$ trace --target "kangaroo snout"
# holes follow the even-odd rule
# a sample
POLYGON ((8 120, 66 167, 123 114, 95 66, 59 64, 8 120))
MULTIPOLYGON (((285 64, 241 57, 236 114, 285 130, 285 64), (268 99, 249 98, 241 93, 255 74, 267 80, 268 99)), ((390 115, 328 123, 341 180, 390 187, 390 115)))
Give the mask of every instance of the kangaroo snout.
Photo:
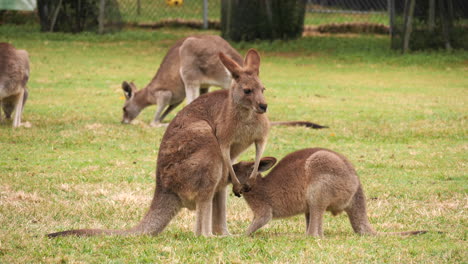
POLYGON ((258 105, 258 111, 256 112, 261 113, 265 113, 267 110, 267 106, 269 105, 261 103, 258 105))

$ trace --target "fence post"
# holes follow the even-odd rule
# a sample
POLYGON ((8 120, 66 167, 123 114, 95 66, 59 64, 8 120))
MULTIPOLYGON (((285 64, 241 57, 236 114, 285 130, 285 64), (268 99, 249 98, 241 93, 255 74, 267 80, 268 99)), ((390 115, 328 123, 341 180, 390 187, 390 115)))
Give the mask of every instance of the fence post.
POLYGON ((137 15, 141 15, 141 0, 137 0, 137 15))
POLYGON ((410 39, 412 31, 412 25, 415 6, 415 4, 416 0, 406 0, 405 9, 405 15, 404 19, 405 19, 404 23, 403 42, 403 53, 404 53, 408 52, 409 48, 410 39))
POLYGON ((208 0, 203 0, 203 29, 208 29, 208 0))
POLYGON ((104 33, 104 29, 105 11, 105 0, 100 0, 99 14, 98 21, 99 26, 98 27, 98 32, 99 34, 103 34, 104 33))

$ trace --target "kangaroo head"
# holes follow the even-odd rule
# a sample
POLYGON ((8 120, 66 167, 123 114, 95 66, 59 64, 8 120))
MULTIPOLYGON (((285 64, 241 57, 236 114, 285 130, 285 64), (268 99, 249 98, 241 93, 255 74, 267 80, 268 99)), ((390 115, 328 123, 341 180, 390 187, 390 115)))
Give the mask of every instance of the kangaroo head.
POLYGON ((243 67, 236 63, 235 61, 228 57, 223 53, 219 53, 219 58, 223 64, 231 74, 234 81, 231 90, 232 98, 236 104, 244 108, 255 111, 257 113, 262 114, 266 112, 267 108, 267 104, 263 93, 265 89, 259 78, 260 55, 255 49, 250 49, 245 58, 243 67))
MULTIPOLYGON (((233 168, 241 184, 243 184, 247 182, 251 173, 252 173, 254 166, 254 162, 248 162, 244 161, 233 165, 233 168)), ((277 161, 277 159, 273 157, 263 157, 260 161, 258 171, 259 172, 256 178, 261 180, 261 174, 259 173, 266 171, 272 167, 274 166, 277 161)))
POLYGON ((123 107, 123 117, 121 122, 125 124, 128 124, 134 119, 138 116, 142 109, 136 101, 135 98, 135 94, 137 93, 137 89, 136 85, 132 82, 129 83, 125 81, 122 83, 122 87, 126 99, 125 103, 123 107))

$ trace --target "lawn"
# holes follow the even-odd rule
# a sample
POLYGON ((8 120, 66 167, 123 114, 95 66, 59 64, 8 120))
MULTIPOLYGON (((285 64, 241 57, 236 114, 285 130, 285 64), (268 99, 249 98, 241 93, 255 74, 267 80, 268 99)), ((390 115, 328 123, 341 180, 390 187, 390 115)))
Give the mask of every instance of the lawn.
MULTIPOLYGON (((445 52, 441 51, 416 52, 405 56, 389 50, 389 38, 373 36, 328 36, 303 38, 299 40, 233 44, 242 54, 250 47, 258 48, 262 57, 260 76, 267 89, 265 93, 269 106, 269 116, 272 121, 307 120, 330 126, 322 131, 303 128, 275 127, 271 129, 265 155, 281 158, 292 151, 307 147, 326 147, 346 155, 355 165, 367 196, 370 221, 375 229, 382 232, 414 230, 430 230, 427 234, 411 237, 387 236, 365 237, 354 234, 345 214, 333 217, 327 213, 324 220, 325 238, 306 238, 304 216, 273 221, 250 237, 242 235, 250 222, 251 213, 244 201, 230 194, 228 198, 228 226, 233 236, 207 238, 193 236, 194 213, 184 209, 159 236, 66 238, 48 239, 44 234, 74 228, 127 228, 136 224, 147 210, 154 191, 156 157, 164 129, 147 126, 156 108, 151 106, 141 114, 136 125, 120 125, 123 96, 120 85, 123 80, 134 81, 140 89, 149 82, 170 45, 180 37, 205 32, 182 29, 163 29, 158 31, 128 30, 111 35, 80 34, 40 34, 36 27, 1 25, 0 41, 6 41, 29 51, 31 60, 30 97, 22 117, 33 127, 14 129, 6 124, 0 124, 0 263, 242 263, 467 263, 468 156, 467 151, 468 53, 464 51, 445 52)), ((240 159, 251 160, 255 154, 252 147, 240 159)))

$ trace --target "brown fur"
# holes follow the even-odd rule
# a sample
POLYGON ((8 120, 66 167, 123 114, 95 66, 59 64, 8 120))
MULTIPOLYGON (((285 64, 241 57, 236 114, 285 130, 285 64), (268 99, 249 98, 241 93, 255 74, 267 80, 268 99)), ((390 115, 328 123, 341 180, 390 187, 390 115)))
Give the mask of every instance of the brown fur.
POLYGON ((217 53, 222 52, 230 57, 239 64, 242 65, 242 57, 225 40, 218 36, 210 35, 200 35, 185 38, 178 40, 169 50, 162 62, 156 74, 149 84, 143 90, 137 90, 135 84, 124 82, 122 84, 122 88, 126 97, 126 101, 123 108, 123 116, 122 123, 129 123, 138 116, 141 111, 148 106, 157 104, 157 110, 151 125, 156 126, 161 125, 162 120, 187 97, 187 102, 190 103, 201 94, 208 92, 209 86, 218 86, 227 89, 230 87, 232 78, 220 61, 217 53))
POLYGON ((17 127, 21 125, 21 117, 28 95, 26 85, 29 78, 29 59, 27 51, 23 50, 18 50, 12 45, 8 43, 0 43, 0 107, 1 105, 0 114, 0 122, 3 119, 1 109, 5 114, 6 118, 10 119, 13 112, 16 112, 13 121, 13 127, 17 127))
POLYGON ((169 125, 164 135, 160 146, 157 163, 156 178, 157 186, 151 206, 143 220, 134 228, 127 230, 103 230, 89 229, 73 230, 49 234, 49 237, 68 235, 127 234, 159 234, 182 207, 196 210, 197 219, 195 229, 197 235, 210 236, 214 233, 224 235, 229 234, 226 224, 226 188, 229 182, 233 182, 235 194, 239 195, 244 190, 250 189, 250 183, 255 182, 255 178, 247 179, 243 187, 239 182, 232 167, 232 163, 246 148, 255 143, 256 147, 256 161, 251 175, 255 177, 259 161, 265 147, 269 124, 265 111, 267 106, 263 94, 264 89, 258 77, 260 58, 258 53, 254 50, 250 50, 245 57, 244 68, 222 53, 219 54, 221 60, 234 78, 230 90, 221 90, 201 96, 179 112, 169 125))
MULTIPOLYGON (((334 215, 346 211, 354 231, 359 234, 376 235, 368 220, 364 193, 360 181, 352 164, 342 155, 327 149, 317 148, 310 148, 293 152, 282 159, 271 171, 266 177, 259 175, 256 179, 256 187, 249 192, 244 194, 245 199, 253 212, 254 218, 246 233, 251 234, 266 224, 273 218, 281 218, 293 216, 299 214, 305 214, 306 220, 306 234, 313 236, 323 236, 322 222, 325 211, 329 211, 334 215)), ((234 169, 241 183, 247 181, 253 166, 253 162, 241 162, 234 165, 234 169)), ((261 160, 259 171, 266 171, 276 163, 276 158, 268 157, 261 160)), ((411 231, 391 234, 410 235, 423 233, 427 231, 411 231)))

